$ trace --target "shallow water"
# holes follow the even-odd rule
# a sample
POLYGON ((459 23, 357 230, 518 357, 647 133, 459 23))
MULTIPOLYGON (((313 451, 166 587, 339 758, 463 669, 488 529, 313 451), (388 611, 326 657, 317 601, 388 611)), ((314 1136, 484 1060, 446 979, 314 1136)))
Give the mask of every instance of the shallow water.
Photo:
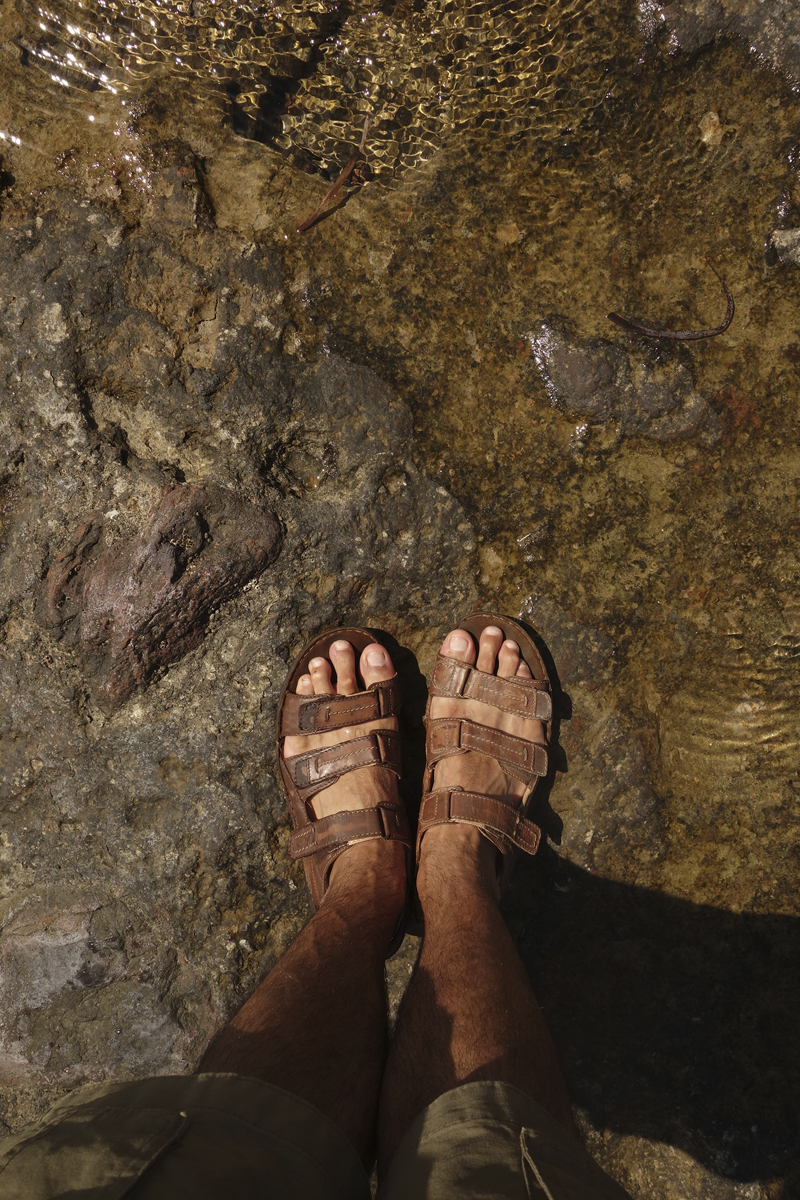
POLYGON ((586 107, 602 103, 603 64, 584 52, 595 23, 588 4, 565 0, 555 3, 478 3, 440 6, 389 2, 386 6, 282 3, 228 7, 213 0, 191 3, 139 2, 126 5, 93 0, 63 6, 18 0, 24 27, 17 40, 31 60, 62 88, 90 94, 105 90, 129 104, 159 81, 161 96, 172 87, 191 87, 208 107, 227 109, 235 128, 281 148, 299 165, 328 171, 368 116, 373 119, 369 158, 371 173, 385 179, 427 160, 452 130, 486 126, 507 136, 528 132, 535 114, 552 128, 566 111, 562 84, 580 85, 586 107))
MULTIPOLYGON (((668 54, 641 12, 589 3, 360 6, 76 3, 40 6, 3 7, 2 224, 22 223, 55 192, 73 192, 116 222, 133 245, 141 227, 176 245, 175 173, 193 161, 207 227, 195 270, 219 231, 277 255, 283 272, 282 348, 297 363, 337 355, 372 368, 410 408, 414 423, 407 467, 396 463, 384 487, 396 499, 412 469, 433 478, 464 507, 464 578, 453 580, 453 544, 439 587, 442 629, 418 622, 414 597, 396 595, 372 608, 366 584, 353 602, 417 653, 423 671, 462 598, 526 617, 548 640, 563 691, 558 780, 539 817, 557 850, 542 870, 547 886, 524 872, 509 901, 509 915, 554 1020, 591 1146, 637 1196, 658 1196, 790 1197, 797 1146, 787 1118, 795 1093, 770 1074, 793 1043, 786 965, 796 952, 800 615, 797 566, 798 272, 766 247, 772 229, 800 227, 798 100, 785 79, 758 63, 743 42, 719 40, 697 55, 668 54), (737 309, 728 332, 704 343, 652 343, 629 336, 604 318, 612 309, 650 325, 688 329, 718 326, 726 303, 705 257, 726 277, 737 309), (357 146, 366 116, 373 117, 360 184, 337 211, 304 236, 295 233, 357 146), (618 954, 592 1026, 593 996, 578 996, 592 937, 618 954), (665 1082, 655 1100, 644 1083, 648 1046, 665 1037, 650 1066, 665 1082), (663 1030, 646 978, 671 992, 663 1030), (737 1059, 723 1034, 742 1016, 737 1059), (613 1087, 597 1065, 608 1052, 618 1074, 613 1087), (741 959, 766 981, 740 978, 741 959), (613 972, 624 981, 627 1000, 614 995, 613 972), (552 929, 572 938, 572 958, 552 929), (542 904, 552 932, 539 933, 542 904)), ((336 466, 327 443, 300 431, 269 469, 286 493, 325 495, 336 466)), ((211 370, 212 285, 175 273, 172 316, 150 304, 156 318, 178 328, 182 289, 204 296, 203 327, 185 353, 194 370, 211 370)), ((138 425, 114 397, 93 403, 101 427, 105 404, 140 457, 138 425)), ((203 460, 189 439, 163 459, 193 480, 203 460)), ((309 584, 311 596, 339 595, 333 578, 309 584)), ((399 985, 415 945, 393 967, 399 985)), ((411 530, 429 518, 414 510, 411 530)))

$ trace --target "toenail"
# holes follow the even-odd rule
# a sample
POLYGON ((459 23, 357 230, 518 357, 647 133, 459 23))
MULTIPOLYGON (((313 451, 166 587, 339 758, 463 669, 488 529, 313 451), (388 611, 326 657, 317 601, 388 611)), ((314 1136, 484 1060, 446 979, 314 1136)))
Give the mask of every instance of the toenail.
POLYGON ((465 651, 468 647, 468 641, 464 636, 456 634, 449 639, 450 650, 458 651, 465 651))
POLYGON ((511 640, 507 640, 504 645, 507 650, 518 651, 519 647, 517 643, 511 640))
POLYGON ((502 635, 502 631, 499 627, 491 626, 491 625, 484 628, 484 633, 488 634, 492 636, 502 635))
POLYGON ((308 666, 312 669, 319 669, 324 667, 326 660, 323 658, 319 657, 311 660, 308 666))
POLYGON ((385 664, 385 654, 383 650, 375 647, 367 652, 366 659, 369 664, 374 667, 378 667, 385 664))
POLYGON ((349 647, 349 643, 344 640, 338 640, 333 644, 333 648, 339 651, 346 651, 349 647))

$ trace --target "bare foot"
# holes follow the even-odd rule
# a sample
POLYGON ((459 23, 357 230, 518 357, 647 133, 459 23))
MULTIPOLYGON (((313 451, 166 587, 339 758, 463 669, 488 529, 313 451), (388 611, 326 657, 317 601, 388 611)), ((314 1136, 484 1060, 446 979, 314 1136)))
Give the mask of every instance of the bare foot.
MULTIPOLYGON (((445 656, 476 666, 479 670, 506 678, 532 678, 531 671, 521 656, 518 644, 512 640, 506 640, 500 627, 489 625, 482 631, 477 651, 473 637, 463 629, 452 630, 445 639, 440 652, 445 656)), ((522 782, 505 774, 496 759, 475 751, 443 758, 435 767, 433 787, 437 789, 457 786, 469 791, 511 800, 523 796, 527 790, 522 782)), ((438 876, 443 863, 439 861, 470 848, 478 858, 476 865, 484 879, 496 887, 496 864, 498 855, 493 845, 481 835, 476 827, 464 824, 449 824, 430 828, 423 838, 418 887, 425 888, 426 868, 435 856, 438 876)), ((433 696, 430 711, 431 718, 463 717, 543 745, 547 742, 544 722, 501 711, 483 701, 433 696)))
MULTIPOLYGON (((309 664, 310 673, 299 677, 296 688, 299 695, 353 695, 377 682, 391 679, 396 673, 388 652, 377 643, 370 644, 363 650, 357 666, 353 646, 344 639, 333 643, 330 649, 330 658, 314 657, 309 664)), ((398 803, 397 778, 387 767, 371 765, 350 772, 313 796, 308 805, 317 819, 342 811, 373 807, 382 800, 398 803)), ((396 883, 403 894, 405 885, 405 860, 403 846, 380 839, 371 839, 352 846, 336 860, 331 871, 331 886, 340 879, 381 859, 381 872, 388 882, 396 883)), ((286 758, 361 737, 377 729, 398 730, 397 717, 386 717, 324 733, 304 736, 288 736, 284 739, 283 754, 286 758)))

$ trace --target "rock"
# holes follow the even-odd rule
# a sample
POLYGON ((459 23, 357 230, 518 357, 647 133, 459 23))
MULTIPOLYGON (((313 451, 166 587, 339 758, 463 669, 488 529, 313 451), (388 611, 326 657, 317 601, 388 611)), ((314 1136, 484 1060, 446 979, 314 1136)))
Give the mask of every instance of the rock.
POLYGON ((722 433, 721 421, 709 403, 696 391, 689 370, 681 363, 642 359, 607 341, 575 338, 560 331, 555 324, 544 324, 527 335, 533 357, 553 405, 571 414, 590 417, 597 424, 614 423, 622 436, 644 436, 663 442, 692 435, 709 444, 716 442, 722 433))
POLYGON ((412 412, 376 372, 310 345, 290 356, 280 346, 288 322, 281 271, 272 252, 201 221, 147 220, 119 235, 119 221, 62 193, 49 197, 38 217, 0 226, 0 301, 9 336, 0 340, 0 366, 10 395, 0 410, 0 765, 2 891, 0 895, 0 1119, 18 1127, 48 1107, 54 1096, 87 1080, 192 1070, 216 1028, 291 941, 310 914, 301 871, 287 859, 288 815, 273 772, 275 710, 288 665, 309 635, 346 620, 398 633, 406 647, 397 656, 432 655, 438 637, 476 601, 477 545, 472 523, 440 479, 430 479, 414 461, 412 412), (42 321, 57 336, 41 342, 42 321))
POLYGON ((669 53, 695 53, 719 37, 732 35, 745 39, 748 46, 763 60, 795 80, 800 79, 800 15, 796 7, 781 0, 709 0, 647 0, 639 6, 640 24, 646 36, 651 39, 663 34, 669 53))
POLYGON ((524 235, 517 225, 513 222, 496 227, 495 234, 497 241, 504 245, 512 245, 523 240, 524 235))
POLYGON ((698 123, 701 135, 701 141, 705 144, 711 147, 719 145, 722 140, 724 129, 721 123, 718 113, 709 110, 701 119, 698 123))
POLYGON ((90 895, 74 897, 70 903, 63 895, 50 897, 62 902, 55 905, 33 898, 6 916, 0 954, 0 1079, 16 1082, 17 1088, 44 1073, 72 1073, 72 1062, 96 1055, 101 1046, 115 1069, 155 1072, 168 1058, 181 1030, 165 1012, 158 1013, 153 982, 135 971, 142 966, 141 945, 125 939, 130 919, 124 908, 90 895), (108 995, 114 995, 114 1007, 102 1003, 108 995), (75 1020, 77 1008, 84 1014, 79 1022, 75 1020))
POLYGON ((800 229, 784 229, 773 231, 770 237, 770 244, 774 249, 782 263, 789 263, 800 266, 800 229))
POLYGON ((203 189, 201 172, 196 162, 193 158, 173 165, 166 165, 155 175, 146 210, 149 219, 191 228, 200 221, 210 222, 212 217, 211 205, 203 189))
POLYGON ((276 559, 282 543, 282 527, 271 512, 252 504, 242 503, 233 493, 207 485, 180 485, 166 490, 143 530, 135 537, 105 547, 103 522, 97 515, 80 526, 67 548, 59 554, 47 574, 37 609, 39 623, 102 660, 92 675, 95 694, 110 709, 127 699, 136 688, 147 684, 156 671, 176 661, 198 644, 205 632, 209 615, 276 559))

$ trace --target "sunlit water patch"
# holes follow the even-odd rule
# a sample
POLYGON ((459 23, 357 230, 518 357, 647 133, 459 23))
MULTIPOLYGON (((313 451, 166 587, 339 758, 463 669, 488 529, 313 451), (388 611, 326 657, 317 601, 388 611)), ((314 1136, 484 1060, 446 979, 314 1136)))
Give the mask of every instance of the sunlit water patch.
POLYGON ((56 0, 52 3, 18 0, 27 28, 19 40, 28 60, 67 93, 85 95, 104 90, 127 105, 163 80, 167 89, 177 82, 202 95, 204 104, 228 114, 238 131, 271 143, 304 169, 334 171, 358 140, 367 116, 372 120, 367 157, 370 172, 387 180, 430 157, 449 131, 487 126, 505 140, 537 130, 540 135, 558 135, 566 119, 566 86, 581 89, 581 108, 590 110, 603 102, 606 63, 585 50, 596 25, 587 0, 474 0, 469 4, 383 5, 287 2, 234 5, 207 0, 190 3, 160 3, 156 0, 56 0))
POLYGON ((743 786, 743 772, 754 772, 763 785, 767 779, 795 778, 800 757, 800 683, 796 661, 800 654, 800 639, 787 635, 760 653, 752 652, 736 637, 726 664, 708 663, 706 669, 690 679, 671 699, 661 717, 662 754, 675 787, 713 783, 715 790, 743 786))

